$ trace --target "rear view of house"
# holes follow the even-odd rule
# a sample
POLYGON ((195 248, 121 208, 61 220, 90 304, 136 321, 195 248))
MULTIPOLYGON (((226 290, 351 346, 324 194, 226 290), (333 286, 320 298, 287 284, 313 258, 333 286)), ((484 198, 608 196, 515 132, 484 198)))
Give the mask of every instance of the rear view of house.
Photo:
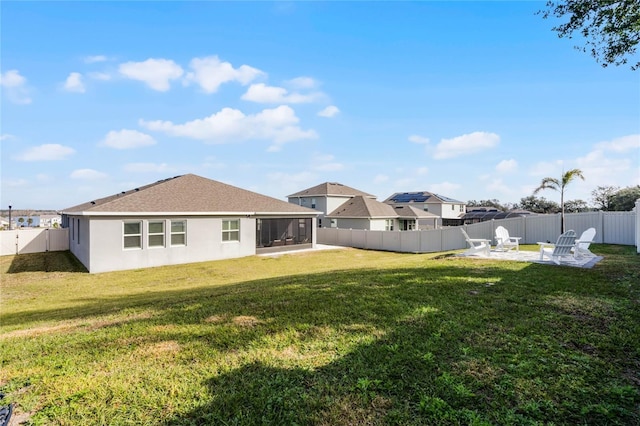
POLYGON ((242 257, 268 251, 316 246, 315 226, 317 211, 192 174, 188 174, 167 179, 62 210, 62 226, 69 228, 70 250, 92 273, 242 257))

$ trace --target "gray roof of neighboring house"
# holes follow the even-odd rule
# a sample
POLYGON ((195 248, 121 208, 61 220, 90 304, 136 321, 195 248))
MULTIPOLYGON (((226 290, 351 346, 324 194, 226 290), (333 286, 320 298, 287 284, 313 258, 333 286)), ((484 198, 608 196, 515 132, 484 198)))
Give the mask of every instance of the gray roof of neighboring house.
POLYGON ((410 206, 394 206, 361 196, 356 196, 347 201, 340 206, 328 215, 329 218, 433 218, 438 216, 432 214, 410 206))
POLYGON ((393 194, 384 201, 386 203, 391 203, 396 204, 400 203, 404 204, 411 203, 458 203, 465 204, 461 201, 444 196, 425 191, 419 191, 417 192, 398 192, 393 194))
POLYGON ((173 213, 213 213, 272 214, 276 213, 291 214, 319 215, 317 211, 216 181, 192 174, 187 174, 158 181, 154 183, 65 209, 61 212, 69 214, 74 213, 98 214, 113 213, 173 213))
POLYGON ((290 198, 293 197, 328 196, 336 196, 347 197, 362 196, 375 199, 376 196, 364 192, 336 182, 325 182, 315 186, 295 193, 287 196, 290 198))

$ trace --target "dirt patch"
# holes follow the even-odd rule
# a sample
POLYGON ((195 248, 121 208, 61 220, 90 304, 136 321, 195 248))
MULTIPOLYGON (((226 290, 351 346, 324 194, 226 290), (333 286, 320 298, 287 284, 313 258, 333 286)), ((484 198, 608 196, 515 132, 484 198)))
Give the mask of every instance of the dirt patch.
POLYGON ((243 327, 254 327, 263 322, 259 320, 259 319, 253 316, 237 316, 232 319, 232 322, 236 325, 243 327))
POLYGON ((208 317, 203 321, 206 323, 214 324, 218 324, 221 323, 225 321, 225 317, 220 315, 215 315, 208 317))

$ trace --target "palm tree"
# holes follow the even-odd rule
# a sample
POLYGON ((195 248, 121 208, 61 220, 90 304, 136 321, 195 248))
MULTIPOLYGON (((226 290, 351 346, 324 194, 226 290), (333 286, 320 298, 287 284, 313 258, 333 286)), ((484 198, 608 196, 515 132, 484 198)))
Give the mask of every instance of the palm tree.
POLYGON ((560 202, 561 208, 561 233, 565 233, 564 224, 565 210, 564 197, 564 193, 567 185, 577 178, 584 180, 584 177, 580 169, 572 169, 562 174, 561 181, 555 178, 547 177, 543 178, 540 185, 533 192, 534 195, 545 189, 552 189, 560 192, 561 198, 560 202))

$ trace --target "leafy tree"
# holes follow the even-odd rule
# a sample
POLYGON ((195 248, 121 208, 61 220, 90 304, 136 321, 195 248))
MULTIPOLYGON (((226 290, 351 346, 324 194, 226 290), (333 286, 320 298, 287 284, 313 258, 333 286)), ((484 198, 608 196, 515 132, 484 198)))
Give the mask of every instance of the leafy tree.
POLYGON ((635 187, 630 187, 624 188, 615 193, 611 198, 611 210, 616 211, 630 211, 634 208, 636 199, 640 199, 640 185, 636 185, 635 187))
POLYGON ((534 195, 543 190, 550 189, 560 192, 561 197, 560 201, 561 213, 561 232, 564 233, 564 222, 565 210, 564 195, 567 185, 574 180, 578 178, 584 180, 581 169, 572 169, 562 174, 561 179, 559 179, 548 177, 543 178, 540 185, 533 192, 534 195))
POLYGON ((575 199, 577 200, 568 200, 565 204, 565 212, 570 213, 575 213, 588 211, 590 210, 588 205, 586 201, 579 199, 575 199))
POLYGON ((21 227, 24 222, 24 218, 22 217, 21 216, 18 220, 18 221, 20 224, 21 227))
POLYGON ((27 220, 28 226, 31 226, 34 220, 32 219, 34 218, 29 217, 27 220))
POLYGON ((504 205, 503 205, 496 199, 493 199, 489 200, 482 200, 478 201, 474 200, 470 200, 466 203, 467 207, 491 207, 495 208, 499 210, 506 210, 504 205))
POLYGON ((611 201, 612 197, 620 188, 616 186, 599 186, 591 192, 593 202, 596 208, 603 211, 607 211, 611 210, 611 201))
MULTIPOLYGON (((546 5, 547 9, 539 12, 545 19, 551 17, 569 20, 552 28, 561 38, 566 37, 571 39, 575 33, 585 38, 585 46, 577 48, 585 52, 589 49, 592 56, 604 67, 612 64, 619 65, 628 63, 628 56, 635 54, 640 38, 640 2, 633 0, 560 0, 556 1, 548 1, 546 5)), ((640 60, 632 59, 631 64, 631 70, 637 70, 640 66, 640 60)))
POLYGON ((520 203, 514 207, 536 213, 542 213, 546 214, 555 213, 559 212, 561 210, 559 205, 552 201, 548 200, 543 197, 536 197, 532 195, 527 197, 521 198, 520 203))

